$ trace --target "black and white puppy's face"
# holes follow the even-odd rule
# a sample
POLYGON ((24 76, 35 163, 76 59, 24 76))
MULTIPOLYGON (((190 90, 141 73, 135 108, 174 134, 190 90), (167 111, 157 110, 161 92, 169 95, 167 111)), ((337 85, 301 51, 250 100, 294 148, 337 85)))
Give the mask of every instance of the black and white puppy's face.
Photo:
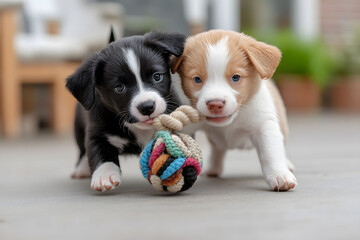
POLYGON ((184 46, 185 36, 180 34, 175 33, 171 34, 158 32, 151 32, 143 36, 138 36, 128 37, 111 43, 99 53, 93 56, 80 66, 78 70, 68 78, 66 86, 82 105, 88 110, 94 105, 95 99, 103 104, 110 110, 119 115, 126 124, 133 124, 137 127, 143 129, 150 129, 153 118, 166 111, 169 107, 166 100, 171 96, 170 55, 181 56, 184 46))

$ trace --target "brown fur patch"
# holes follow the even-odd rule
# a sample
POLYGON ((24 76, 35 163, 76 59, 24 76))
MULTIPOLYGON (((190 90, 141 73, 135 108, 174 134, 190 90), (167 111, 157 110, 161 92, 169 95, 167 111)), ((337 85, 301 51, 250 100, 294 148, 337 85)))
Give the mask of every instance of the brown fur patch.
POLYGON ((235 90, 239 93, 236 98, 237 98, 238 108, 247 103, 251 98, 258 90, 260 86, 261 80, 255 68, 249 60, 244 47, 247 43, 248 39, 242 34, 234 32, 230 32, 230 35, 228 41, 228 45, 230 57, 226 70, 225 77, 228 81, 228 84, 235 90), (235 83, 230 81, 230 80, 234 74, 240 75, 241 79, 239 82, 235 83))
MULTIPOLYGON (((196 106, 197 100, 194 94, 201 89, 207 78, 206 62, 207 44, 215 45, 223 37, 228 36, 228 44, 230 59, 224 77, 232 88, 238 92, 237 98, 238 108, 246 104, 259 89, 261 82, 261 78, 271 78, 281 58, 281 52, 276 47, 260 42, 244 34, 231 31, 217 30, 211 31, 202 33, 188 38, 185 44, 184 52, 182 56, 172 61, 172 72, 178 72, 182 80, 182 87, 185 93, 190 100, 193 106, 196 106), (241 80, 235 84, 229 80, 235 74, 241 75, 241 80), (193 76, 199 76, 204 81, 200 84, 193 83, 193 76)), ((280 96, 276 88, 273 83, 269 81, 267 85, 272 95, 279 119, 281 130, 286 140, 288 133, 288 128, 285 109, 280 96)))
POLYGON ((227 36, 230 58, 224 78, 227 79, 229 85, 235 90, 239 92, 237 99, 239 106, 246 104, 257 91, 260 85, 260 79, 259 74, 263 78, 268 78, 272 76, 280 60, 281 54, 279 50, 275 47, 259 42, 252 38, 244 34, 231 31, 217 30, 206 32, 190 37, 186 40, 184 52, 181 57, 173 59, 172 64, 172 72, 178 72, 182 80, 182 87, 185 93, 191 101, 192 105, 196 106, 197 100, 194 94, 201 89, 207 78, 206 62, 207 48, 209 44, 214 45, 221 39, 227 36), (231 77, 235 74, 239 74, 241 78, 240 82, 236 83, 230 82, 231 77), (199 76, 203 81, 200 85, 193 81, 194 76, 199 76))

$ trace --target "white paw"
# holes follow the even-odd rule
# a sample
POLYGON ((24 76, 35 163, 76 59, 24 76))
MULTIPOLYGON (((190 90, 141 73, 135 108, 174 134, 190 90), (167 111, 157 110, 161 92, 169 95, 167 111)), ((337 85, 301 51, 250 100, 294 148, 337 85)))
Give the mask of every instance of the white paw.
POLYGON ((265 174, 265 177, 268 184, 271 190, 278 191, 287 191, 294 188, 297 184, 296 178, 295 177, 293 173, 287 169, 285 170, 276 170, 271 172, 273 173, 269 174, 265 174))
POLYGON ((90 178, 91 176, 91 172, 88 161, 87 156, 86 158, 85 156, 81 158, 80 162, 73 172, 71 176, 73 178, 79 179, 82 178, 90 178))
POLYGON ((205 173, 207 177, 212 177, 216 178, 220 176, 222 173, 222 169, 218 168, 212 168, 208 170, 205 173))
POLYGON ((91 188, 98 191, 105 191, 115 189, 121 182, 120 168, 115 164, 111 162, 106 162, 99 166, 94 172, 92 176, 91 184, 91 188))

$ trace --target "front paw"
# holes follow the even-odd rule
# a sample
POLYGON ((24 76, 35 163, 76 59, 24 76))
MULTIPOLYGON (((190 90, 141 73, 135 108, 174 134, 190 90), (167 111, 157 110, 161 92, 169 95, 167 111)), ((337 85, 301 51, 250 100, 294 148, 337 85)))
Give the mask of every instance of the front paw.
POLYGON ((217 178, 220 177, 221 173, 222 173, 222 169, 216 168, 212 168, 208 170, 205 173, 207 177, 217 178))
POLYGON ((83 157, 80 162, 76 167, 71 176, 72 178, 77 179, 86 178, 90 178, 91 176, 91 172, 88 161, 87 157, 83 157))
POLYGON ((294 188, 297 184, 296 178, 295 177, 293 173, 287 169, 283 170, 275 170, 273 171, 269 174, 265 174, 265 177, 268 184, 271 190, 278 191, 287 191, 294 188))
POLYGON ((121 182, 120 168, 115 164, 111 162, 106 162, 99 166, 94 172, 92 176, 91 184, 91 188, 98 191, 105 191, 115 189, 121 182))

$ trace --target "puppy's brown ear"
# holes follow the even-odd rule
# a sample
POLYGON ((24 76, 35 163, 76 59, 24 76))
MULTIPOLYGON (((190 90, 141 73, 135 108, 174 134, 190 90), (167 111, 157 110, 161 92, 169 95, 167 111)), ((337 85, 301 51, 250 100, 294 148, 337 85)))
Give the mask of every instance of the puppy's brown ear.
POLYGON ((183 59, 183 56, 177 57, 173 56, 171 60, 171 70, 172 74, 176 73, 183 59))
POLYGON ((260 75, 262 79, 267 79, 272 77, 280 61, 281 57, 281 53, 279 49, 277 47, 253 40, 246 46, 245 50, 250 60, 260 75))

